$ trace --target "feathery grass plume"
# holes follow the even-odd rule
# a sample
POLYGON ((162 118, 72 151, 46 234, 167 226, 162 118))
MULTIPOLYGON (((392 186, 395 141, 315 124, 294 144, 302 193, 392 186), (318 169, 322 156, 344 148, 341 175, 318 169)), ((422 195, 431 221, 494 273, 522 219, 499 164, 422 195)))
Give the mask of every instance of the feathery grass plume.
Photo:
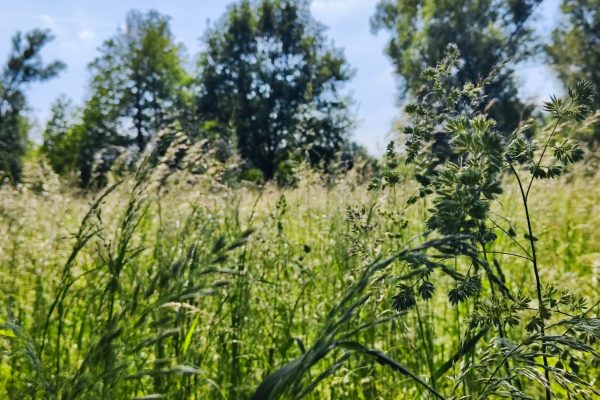
MULTIPOLYGON (((541 385, 548 400, 553 396, 550 377, 554 371, 549 364, 549 345, 546 341, 546 321, 552 321, 555 312, 562 312, 545 300, 539 270, 539 264, 528 199, 534 181, 540 179, 552 179, 564 174, 568 166, 582 160, 584 155, 578 143, 565 139, 557 140, 556 133, 559 127, 565 129, 567 121, 581 124, 591 112, 592 87, 589 83, 579 82, 569 89, 567 100, 554 97, 543 107, 554 119, 539 150, 523 134, 523 129, 518 129, 510 138, 505 138, 495 131, 495 122, 486 115, 472 113, 480 99, 481 86, 467 85, 460 89, 447 84, 458 59, 456 50, 452 46, 446 59, 436 67, 424 72, 424 77, 430 81, 429 93, 419 103, 407 106, 405 111, 413 118, 404 131, 409 137, 407 144, 407 162, 418 164, 420 169, 417 178, 421 186, 419 196, 431 201, 426 228, 443 235, 465 234, 465 240, 453 251, 470 261, 466 277, 447 293, 450 303, 455 304, 479 295, 482 285, 479 275, 471 273, 482 269, 489 282, 489 298, 479 301, 471 318, 470 328, 496 326, 499 344, 506 342, 507 331, 521 324, 523 311, 529 309, 529 299, 523 295, 515 296, 511 291, 502 267, 496 258, 490 259, 494 254, 504 254, 529 260, 535 276, 535 287, 538 303, 537 315, 527 324, 528 330, 539 332, 540 356, 543 362, 541 385), (502 230, 522 250, 523 254, 508 254, 494 250, 494 242, 498 240, 497 225, 489 222, 493 204, 503 191, 505 171, 511 171, 515 177, 522 196, 522 208, 527 229, 528 249, 506 230, 502 230), (449 137, 450 151, 443 157, 436 153, 434 131, 449 137), (524 182, 517 168, 524 168, 529 172, 528 183, 524 182), (472 106, 456 108, 459 103, 472 106), (553 158, 547 155, 553 149, 553 158)), ((475 385, 474 391, 484 390, 483 396, 498 394, 509 385, 511 396, 526 396, 520 390, 514 391, 520 384, 509 363, 513 357, 507 357, 502 362, 509 377, 495 385, 475 385)), ((402 284, 393 305, 401 311, 416 306, 413 286, 402 284)))

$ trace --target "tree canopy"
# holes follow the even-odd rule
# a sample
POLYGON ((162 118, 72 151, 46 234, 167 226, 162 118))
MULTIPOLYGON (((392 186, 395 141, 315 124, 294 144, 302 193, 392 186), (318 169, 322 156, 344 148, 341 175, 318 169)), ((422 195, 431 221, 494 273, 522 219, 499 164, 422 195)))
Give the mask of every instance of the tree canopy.
POLYGON ((79 166, 82 184, 88 184, 92 178, 94 163, 109 166, 119 152, 118 148, 135 146, 139 152, 144 149, 150 137, 163 128, 177 120, 180 112, 181 91, 188 84, 188 76, 183 66, 182 54, 183 46, 177 43, 169 26, 169 18, 154 11, 147 12, 131 11, 126 18, 125 28, 104 42, 100 50, 100 54, 89 66, 92 76, 90 84, 90 96, 83 109, 81 122, 83 133, 80 149, 79 166))
POLYGON ((44 46, 54 38, 49 31, 37 29, 24 34, 20 32, 16 33, 12 40, 12 50, 6 63, 0 75, 0 182, 6 179, 16 182, 20 181, 21 169, 21 158, 25 152, 29 125, 23 113, 27 106, 24 90, 29 84, 37 81, 42 82, 55 77, 66 66, 60 61, 56 61, 46 64, 42 61, 41 52, 44 46))
POLYGON ((199 88, 197 99, 199 117, 219 135, 226 137, 237 146, 241 156, 252 167, 259 168, 268 179, 274 176, 279 165, 290 158, 297 151, 305 151, 311 163, 330 162, 346 140, 352 121, 348 112, 349 99, 343 94, 343 84, 351 77, 352 72, 341 51, 330 44, 325 35, 325 28, 311 16, 308 1, 277 0, 264 0, 253 2, 244 0, 229 7, 225 16, 204 35, 205 52, 201 54, 199 65, 199 88))
POLYGON ((56 173, 62 174, 76 170, 79 148, 79 144, 81 140, 81 128, 77 129, 74 123, 77 112, 74 108, 72 101, 62 95, 55 101, 51 107, 51 116, 47 123, 43 133, 43 141, 41 150, 56 173))
MULTIPOLYGON (((564 0, 561 7, 564 15, 562 23, 553 33, 553 43, 546 48, 552 59, 554 67, 563 83, 567 86, 578 80, 588 80, 600 88, 600 0, 564 0)), ((585 139, 591 142, 600 142, 600 128, 597 124, 594 128, 590 129, 590 133, 585 139)), ((596 92, 594 99, 596 108, 600 106, 600 92, 596 92)))
MULTIPOLYGON (((329 166, 334 159, 350 165, 355 153, 349 140, 353 125, 352 102, 345 85, 354 74, 342 51, 327 38, 326 28, 311 15, 310 0, 237 0, 202 36, 203 47, 195 65, 188 64, 184 47, 176 39, 170 27, 170 18, 155 11, 127 13, 124 27, 102 43, 97 57, 88 65, 90 76, 86 101, 79 107, 60 97, 54 105, 43 136, 42 152, 58 174, 77 172, 84 187, 96 179, 101 186, 104 174, 124 152, 134 161, 155 138, 150 148, 167 149, 173 134, 185 133, 189 143, 202 139, 223 150, 223 159, 237 151, 242 161, 242 177, 271 178, 289 173, 297 160, 308 160, 312 166, 329 166)), ((451 47, 461 56, 445 82, 455 88, 486 79, 482 101, 475 105, 460 100, 455 110, 465 114, 488 113, 497 123, 497 129, 506 137, 533 109, 518 97, 515 69, 541 47, 528 22, 541 0, 380 0, 371 21, 373 32, 383 30, 391 34, 385 49, 400 83, 401 100, 425 101, 427 72, 440 63, 451 47)), ((24 115, 26 108, 24 91, 30 82, 49 80, 65 66, 59 61, 44 65, 39 52, 52 38, 48 31, 36 30, 24 35, 19 32, 13 40, 13 50, 0 77, 0 178, 18 181, 30 126, 24 115)), ((599 0, 562 0, 563 20, 546 49, 565 87, 578 78, 599 84, 598 18, 599 0)), ((441 130, 435 133, 437 154, 450 155, 451 143, 441 130)), ((586 128, 590 143, 596 142, 600 136, 597 128, 586 128)), ((600 95, 595 95, 596 104, 600 104, 600 95)))
POLYGON ((419 97, 427 81, 421 74, 429 67, 434 67, 444 58, 449 44, 454 44, 462 56, 454 77, 457 87, 469 82, 478 82, 494 73, 494 78, 485 88, 486 102, 482 103, 481 108, 488 107, 500 130, 506 133, 512 131, 518 124, 519 116, 527 113, 527 109, 518 98, 513 66, 530 55, 532 34, 525 24, 540 0, 381 0, 372 19, 372 27, 375 32, 384 30, 392 34, 385 51, 392 61, 396 73, 401 79, 401 96, 419 97), (509 61, 511 65, 502 65, 509 61))

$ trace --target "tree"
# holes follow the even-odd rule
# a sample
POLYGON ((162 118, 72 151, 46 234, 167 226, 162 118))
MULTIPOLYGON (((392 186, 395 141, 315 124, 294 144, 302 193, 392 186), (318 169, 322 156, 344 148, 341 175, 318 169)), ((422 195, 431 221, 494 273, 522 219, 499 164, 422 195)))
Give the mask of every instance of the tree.
POLYGON ((76 170, 77 161, 81 139, 81 128, 78 129, 74 122, 76 114, 71 101, 65 97, 59 97, 51 107, 51 116, 43 133, 43 142, 41 150, 48 160, 53 169, 56 173, 61 174, 76 170))
POLYGON ((57 61, 44 65, 40 54, 43 47, 54 38, 48 30, 36 30, 23 34, 19 32, 12 38, 12 50, 0 76, 0 182, 6 179, 16 182, 20 181, 21 167, 21 157, 25 154, 28 127, 28 123, 23 113, 26 109, 26 100, 24 89, 31 83, 37 81, 43 82, 56 76, 65 66, 62 62, 57 61))
MULTIPOLYGON (((552 59, 554 67, 563 83, 567 86, 578 80, 588 80, 600 88, 600 0, 563 0, 562 9, 565 17, 562 23, 553 33, 553 43, 546 48, 548 53, 552 59)), ((600 126, 596 125, 585 139, 590 142, 600 142, 600 126)), ((600 92, 597 91, 594 97, 594 104, 596 108, 600 107, 600 92)))
POLYGON ((499 130, 505 133, 513 131, 519 122, 518 116, 527 116, 530 110, 518 99, 513 67, 503 63, 510 61, 512 66, 530 55, 531 32, 526 28, 526 22, 540 0, 380 0, 372 22, 373 31, 388 30, 391 36, 385 51, 392 61, 397 75, 402 78, 401 98, 408 96, 418 99, 426 85, 421 73, 429 67, 434 67, 443 59, 449 44, 454 43, 462 57, 453 78, 458 88, 468 82, 478 82, 495 72, 495 78, 485 86, 486 101, 480 105, 481 109, 488 108, 491 116, 497 121, 499 130))
POLYGON ((296 152, 303 152, 311 163, 329 162, 345 141, 351 124, 348 108, 348 98, 342 94, 342 86, 351 76, 351 71, 341 51, 329 45, 324 33, 325 28, 311 16, 308 1, 277 0, 263 0, 254 2, 245 0, 231 6, 221 20, 205 34, 204 41, 207 50, 200 57, 199 70, 198 114, 212 133, 225 137, 237 146, 241 156, 252 167, 261 169, 267 179, 273 177, 279 167, 296 152))
MULTIPOLYGON (((101 154, 111 154, 110 158, 114 158, 116 151, 109 151, 116 146, 123 147, 135 145, 138 151, 143 151, 150 137, 179 119, 182 99, 182 91, 188 83, 188 76, 183 67, 182 54, 182 45, 176 43, 169 26, 169 18, 153 10, 143 14, 138 11, 132 11, 127 15, 125 28, 103 43, 99 55, 89 66, 92 76, 90 87, 91 95, 82 111, 83 134, 79 162, 82 184, 88 184, 92 177, 93 164, 101 154)), ((111 160, 105 160, 109 165, 111 160)))

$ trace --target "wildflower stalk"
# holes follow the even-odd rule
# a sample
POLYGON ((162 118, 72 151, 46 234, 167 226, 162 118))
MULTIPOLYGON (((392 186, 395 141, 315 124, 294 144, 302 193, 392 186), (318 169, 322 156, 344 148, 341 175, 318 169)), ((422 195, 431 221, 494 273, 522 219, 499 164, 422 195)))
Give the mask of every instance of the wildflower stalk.
MULTIPOLYGON (((545 390, 546 400, 550 400, 552 396, 552 391, 550 385, 550 379, 549 366, 546 351, 546 345, 544 340, 545 334, 545 313, 542 292, 542 285, 538 265, 535 242, 529 210, 528 200, 529 194, 538 171, 551 142, 557 131, 557 129, 564 117, 564 113, 557 107, 555 112, 558 114, 554 125, 547 139, 537 162, 533 166, 531 178, 525 191, 524 187, 518 173, 511 162, 507 162, 510 168, 517 180, 525 213, 528 231, 528 235, 531 251, 531 261, 533 266, 536 282, 536 291, 539 305, 540 321, 540 332, 542 340, 542 356, 544 367, 544 375, 546 382, 546 386, 545 390)), ((575 96, 571 96, 570 104, 565 110, 570 110, 573 106, 575 102, 575 96)))
MULTIPOLYGON (((540 310, 540 314, 544 314, 543 307, 544 309, 542 294, 542 285, 539 273, 535 244, 529 211, 527 195, 524 189, 520 178, 512 163, 508 163, 517 180, 520 191, 525 212, 529 239, 531 250, 531 259, 534 271, 536 282, 536 291, 540 310)), ((544 374, 546 381, 546 400, 550 400, 552 395, 550 385, 549 366, 546 353, 546 346, 543 340, 545 333, 545 325, 543 315, 540 315, 541 319, 540 328, 540 332, 542 339, 542 355, 544 367, 544 374)))

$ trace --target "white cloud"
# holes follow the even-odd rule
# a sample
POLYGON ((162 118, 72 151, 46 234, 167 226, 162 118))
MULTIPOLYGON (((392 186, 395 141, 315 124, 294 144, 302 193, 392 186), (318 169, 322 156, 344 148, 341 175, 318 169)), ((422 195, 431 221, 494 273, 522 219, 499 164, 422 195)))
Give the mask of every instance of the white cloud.
POLYGON ((48 28, 49 28, 55 33, 61 31, 60 27, 52 17, 44 14, 39 16, 40 20, 46 24, 48 28))
POLYGON ((95 32, 92 31, 87 29, 84 29, 78 33, 78 37, 82 40, 84 41, 88 41, 93 40, 96 36, 95 32))
POLYGON ((49 25, 53 25, 54 23, 54 21, 51 16, 47 15, 40 15, 40 19, 44 22, 49 25))

